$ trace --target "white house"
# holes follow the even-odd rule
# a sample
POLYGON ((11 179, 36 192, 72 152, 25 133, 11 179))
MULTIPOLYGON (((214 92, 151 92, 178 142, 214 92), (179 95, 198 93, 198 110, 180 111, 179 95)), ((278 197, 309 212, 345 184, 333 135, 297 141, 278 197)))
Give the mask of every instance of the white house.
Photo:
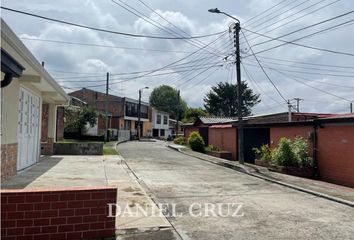
POLYGON ((152 133, 153 137, 157 137, 166 139, 170 134, 169 123, 169 114, 165 112, 157 110, 158 109, 153 108, 152 111, 152 124, 153 122, 152 129, 152 133))
POLYGON ((41 141, 49 154, 56 136, 56 107, 59 105, 67 105, 69 98, 67 95, 30 52, 5 22, 1 18, 1 176, 1 181, 32 165, 38 161, 41 147, 41 141))

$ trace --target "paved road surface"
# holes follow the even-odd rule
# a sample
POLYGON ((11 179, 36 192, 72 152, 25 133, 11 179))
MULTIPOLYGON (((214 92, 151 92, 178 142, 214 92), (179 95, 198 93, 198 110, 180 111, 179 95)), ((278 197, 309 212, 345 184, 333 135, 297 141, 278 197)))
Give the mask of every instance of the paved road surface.
MULTIPOLYGON (((167 234, 163 232, 164 236, 159 237, 157 232, 151 233, 151 239, 178 239, 180 235, 182 239, 271 239, 354 239, 354 208, 346 206, 258 179, 233 170, 212 164, 183 154, 168 148, 164 142, 129 142, 118 145, 118 149, 131 169, 144 184, 146 191, 150 191, 154 199, 158 203, 176 204, 176 213, 184 215, 168 218, 179 234, 167 234), (243 203, 240 213, 244 216, 234 217, 230 216, 226 217, 219 216, 197 217, 189 215, 189 207, 194 204, 194 214, 203 213, 206 203, 243 203), (199 211, 198 207, 202 207, 202 211, 199 211)), ((133 235, 130 239, 137 239, 133 235)), ((143 239, 148 239, 147 234, 143 239)), ((227 209, 223 207, 223 212, 227 209)))

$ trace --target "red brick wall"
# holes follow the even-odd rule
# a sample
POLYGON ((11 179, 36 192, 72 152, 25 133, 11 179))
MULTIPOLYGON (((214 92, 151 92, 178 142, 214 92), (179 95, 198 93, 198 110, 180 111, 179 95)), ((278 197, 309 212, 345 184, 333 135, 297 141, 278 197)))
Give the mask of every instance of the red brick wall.
MULTIPOLYGON (((309 140, 310 135, 313 131, 313 127, 311 126, 280 126, 278 127, 270 127, 270 139, 271 147, 275 147, 278 145, 279 141, 282 137, 285 137, 293 140, 297 137, 302 137, 309 140)), ((311 144, 311 141, 308 142, 311 144)))
MULTIPOLYGON (((90 106, 102 111, 105 111, 105 106, 106 94, 88 89, 83 89, 70 93, 69 94, 69 95, 80 99, 81 100, 85 102, 90 106)), ((108 98, 108 105, 107 103, 108 111, 114 115, 112 116, 124 116, 124 105, 123 98, 116 96, 112 95, 108 95, 107 100, 108 98)))
POLYGON ((58 141, 63 140, 64 136, 64 107, 57 107, 57 116, 56 133, 56 141, 58 141))
POLYGON ((212 145, 219 147, 226 151, 228 151, 232 153, 232 160, 237 160, 237 132, 236 128, 229 127, 231 128, 209 128, 209 144, 212 145))
POLYGON ((17 158, 18 146, 17 142, 12 144, 1 144, 1 182, 11 176, 15 175, 17 172, 17 158))
POLYGON ((185 126, 184 135, 185 138, 188 138, 191 133, 191 132, 195 131, 199 131, 199 128, 194 126, 185 126))
POLYGON ((42 104, 42 115, 41 132, 41 142, 45 142, 47 141, 48 133, 48 123, 49 105, 47 104, 42 104))
POLYGON ((1 190, 1 233, 2 239, 87 239, 92 239, 115 236, 115 217, 108 217, 108 203, 116 203, 117 195, 117 189, 110 187, 103 187, 101 188, 78 188, 54 190, 1 190))
POLYGON ((354 125, 340 126, 328 125, 324 125, 324 128, 318 128, 317 135, 318 152, 317 156, 320 176, 322 179, 336 183, 354 187, 354 125))

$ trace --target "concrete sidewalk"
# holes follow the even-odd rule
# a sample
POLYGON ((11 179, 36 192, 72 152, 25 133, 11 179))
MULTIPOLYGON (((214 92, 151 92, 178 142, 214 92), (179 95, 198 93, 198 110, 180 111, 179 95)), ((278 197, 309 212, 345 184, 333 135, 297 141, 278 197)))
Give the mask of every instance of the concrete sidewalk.
POLYGON ((270 171, 265 167, 258 166, 250 164, 239 164, 238 161, 231 161, 207 155, 202 153, 196 152, 184 146, 173 144, 169 144, 168 147, 190 156, 219 165, 226 167, 269 181, 301 191, 347 205, 353 207, 354 207, 354 189, 347 187, 326 182, 318 180, 308 179, 270 171))
MULTIPOLYGON (((1 184, 2 189, 35 189, 43 188, 50 189, 68 187, 113 186, 118 188, 117 204, 122 209, 127 209, 133 212, 136 210, 136 204, 145 205, 149 212, 160 212, 160 210, 142 188, 134 175, 126 164, 121 156, 115 155, 108 155, 106 156, 45 156, 35 165, 19 173, 15 176, 10 178, 1 184)), ((117 216, 116 223, 117 234, 134 231, 143 228, 158 228, 171 227, 165 217, 160 217, 157 213, 154 217, 137 216, 135 217, 117 216)))

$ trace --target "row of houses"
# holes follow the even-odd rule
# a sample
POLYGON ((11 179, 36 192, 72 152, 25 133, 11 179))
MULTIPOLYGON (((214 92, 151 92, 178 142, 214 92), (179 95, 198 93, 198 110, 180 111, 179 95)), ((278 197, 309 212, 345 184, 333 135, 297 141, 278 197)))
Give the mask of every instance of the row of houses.
MULTIPOLYGON (((116 136, 120 130, 129 130, 133 135, 137 135, 139 115, 138 111, 139 105, 139 101, 131 98, 117 96, 103 93, 85 88, 81 89, 68 94, 71 98, 71 104, 69 105, 80 107, 88 106, 98 111, 103 113, 107 112, 108 119, 107 124, 107 128, 116 136)), ((168 113, 152 108, 147 102, 141 101, 140 110, 140 121, 141 125, 140 130, 140 136, 147 137, 155 137, 165 139, 177 133, 177 121, 170 118, 168 113)), ((91 127, 89 125, 85 134, 92 136, 104 136, 106 129, 106 117, 98 117, 95 126, 91 127)), ((56 140, 59 141, 64 138, 64 126, 65 120, 64 111, 65 107, 59 107, 57 115, 57 136, 56 140)), ((182 131, 180 123, 179 125, 179 134, 182 131)))
MULTIPOLYGON (((252 148, 257 148, 264 144, 268 144, 272 149, 278 145, 280 138, 285 137, 293 139, 299 136, 309 140, 310 146, 310 151, 315 163, 314 170, 316 175, 324 180, 344 185, 354 187, 354 114, 329 114, 307 113, 291 113, 291 117, 287 112, 275 114, 249 117, 244 119, 245 124, 244 135, 244 161, 251 164, 255 162, 255 154, 252 148)), ((214 145, 232 153, 232 160, 238 160, 237 143, 237 120, 232 118, 199 117, 193 124, 185 125, 185 138, 193 131, 199 131, 206 144, 214 145)))

